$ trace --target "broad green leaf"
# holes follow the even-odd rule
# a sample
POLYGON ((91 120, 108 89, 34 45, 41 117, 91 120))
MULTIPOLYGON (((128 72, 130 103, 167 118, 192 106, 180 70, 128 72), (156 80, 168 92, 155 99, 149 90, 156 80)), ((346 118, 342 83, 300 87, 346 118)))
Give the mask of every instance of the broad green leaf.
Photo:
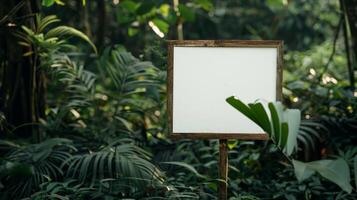
POLYGON ((321 160, 305 163, 298 161, 293 161, 294 167, 295 169, 295 173, 299 181, 302 181, 311 176, 311 171, 314 171, 318 173, 325 178, 336 184, 342 189, 348 193, 352 193, 352 187, 350 184, 350 170, 348 165, 346 161, 342 159, 338 159, 336 160, 321 160), (297 165, 298 169, 295 168, 297 165))
POLYGON ((273 132, 272 137, 276 144, 280 143, 279 142, 280 136, 280 131, 281 127, 280 123, 280 119, 274 104, 273 103, 269 103, 268 105, 270 112, 271 116, 271 120, 273 129, 273 132))
POLYGON ((281 149, 284 149, 286 146, 289 134, 289 127, 288 123, 284 122, 281 125, 281 134, 279 142, 279 145, 281 149))
POLYGON ((260 127, 267 133, 270 135, 271 133, 271 126, 270 121, 268 115, 265 110, 262 104, 263 103, 255 103, 253 104, 249 104, 250 107, 255 116, 259 122, 260 127))
POLYGON ((281 102, 277 101, 279 102, 273 102, 274 105, 276 109, 278 116, 280 120, 281 123, 283 120, 284 107, 281 102))
POLYGON ((294 168, 295 175, 299 182, 301 182, 308 178, 315 173, 315 171, 307 167, 306 163, 296 160, 293 159, 292 161, 294 168))
POLYGON ((136 35, 139 31, 139 30, 140 29, 136 28, 129 27, 128 30, 128 36, 132 37, 132 36, 136 35))
POLYGON ((230 97, 225 100, 232 106, 242 113, 244 115, 250 119, 257 124, 259 124, 257 119, 256 118, 254 114, 251 110, 251 109, 238 99, 237 99, 233 96, 230 97))
POLYGON ((322 165, 323 166, 319 165, 319 161, 313 161, 314 169, 322 176, 338 185, 345 191, 350 194, 352 190, 352 186, 350 184, 350 170, 348 165, 346 161, 342 159, 336 159, 338 160, 334 160, 326 166, 322 165))
POLYGON ((169 16, 170 10, 170 5, 168 4, 162 4, 159 9, 160 14, 164 17, 165 17, 165 18, 169 16))
POLYGON ((283 119, 284 117, 283 121, 287 122, 289 127, 289 133, 286 147, 286 151, 287 155, 291 155, 295 148, 297 148, 297 137, 300 125, 301 119, 301 114, 299 110, 295 109, 287 109, 285 112, 284 110, 283 119))
POLYGON ((169 28, 169 24, 162 20, 157 18, 153 19, 152 21, 160 30, 161 31, 166 34, 168 32, 169 28))

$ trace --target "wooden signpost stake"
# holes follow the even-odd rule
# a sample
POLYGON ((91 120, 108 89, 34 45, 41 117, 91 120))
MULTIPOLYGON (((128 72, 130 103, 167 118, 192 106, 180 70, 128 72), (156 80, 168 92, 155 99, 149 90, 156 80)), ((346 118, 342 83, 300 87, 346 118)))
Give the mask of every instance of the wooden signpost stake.
POLYGON ((226 139, 223 139, 219 140, 219 157, 220 155, 219 162, 219 176, 221 180, 220 179, 219 186, 219 200, 227 200, 227 194, 228 176, 228 156, 227 141, 226 139))

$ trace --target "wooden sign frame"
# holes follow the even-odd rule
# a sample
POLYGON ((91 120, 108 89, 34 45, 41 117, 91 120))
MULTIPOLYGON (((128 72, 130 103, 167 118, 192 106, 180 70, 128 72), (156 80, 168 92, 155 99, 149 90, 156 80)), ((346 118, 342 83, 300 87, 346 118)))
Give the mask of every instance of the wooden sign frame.
POLYGON ((174 133, 172 128, 173 124, 173 79, 174 75, 173 64, 174 47, 233 47, 250 48, 248 47, 257 48, 277 48, 277 57, 276 96, 276 100, 281 100, 282 90, 282 81, 283 49, 283 41, 277 40, 169 40, 168 43, 168 59, 167 82, 167 95, 168 93, 167 105, 169 124, 169 136, 174 139, 222 139, 226 140, 229 139, 252 140, 268 140, 269 138, 267 134, 253 133, 252 134, 246 133, 245 134, 239 133, 174 133))

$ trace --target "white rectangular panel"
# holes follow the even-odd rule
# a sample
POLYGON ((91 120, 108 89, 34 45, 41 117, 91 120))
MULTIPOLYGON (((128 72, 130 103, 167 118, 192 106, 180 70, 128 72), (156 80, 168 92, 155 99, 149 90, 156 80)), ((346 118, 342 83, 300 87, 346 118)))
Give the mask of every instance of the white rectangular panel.
POLYGON ((249 133, 253 134, 264 133, 263 130, 237 111, 224 100, 228 97, 234 95, 246 103, 254 102, 258 99, 267 102, 276 101, 277 67, 277 48, 235 47, 178 47, 174 46, 173 57, 173 97, 172 118, 173 122, 172 127, 173 133, 249 133))

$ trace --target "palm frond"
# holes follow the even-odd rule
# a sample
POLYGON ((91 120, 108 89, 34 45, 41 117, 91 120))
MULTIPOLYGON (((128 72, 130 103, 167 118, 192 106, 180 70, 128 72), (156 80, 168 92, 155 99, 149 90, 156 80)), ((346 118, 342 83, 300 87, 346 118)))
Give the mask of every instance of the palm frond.
POLYGON ((97 54, 97 50, 96 47, 92 41, 82 32, 72 27, 66 26, 59 26, 50 30, 45 34, 45 38, 59 37, 68 36, 75 36, 82 39, 88 43, 88 45, 89 43, 96 54, 97 54))
POLYGON ((109 76, 118 90, 119 94, 118 95, 122 97, 143 92, 143 90, 138 90, 141 88, 145 88, 151 86, 155 86, 159 83, 156 81, 156 77, 158 70, 157 68, 153 66, 151 62, 143 62, 136 58, 130 53, 118 48, 113 50, 107 49, 104 52, 98 63, 100 69, 104 68, 105 72, 104 73, 109 75, 109 76))
POLYGON ((72 146, 72 141, 67 139, 59 138, 53 138, 38 144, 33 144, 26 146, 17 148, 10 152, 5 158, 10 162, 19 163, 23 165, 30 166, 31 173, 25 176, 18 174, 11 174, 2 178, 2 182, 6 183, 7 191, 10 191, 9 195, 15 198, 21 197, 25 197, 31 194, 34 189, 38 189, 39 185, 50 180, 54 180, 58 179, 63 175, 63 171, 59 166, 68 159, 72 156, 69 152, 77 150, 72 146))
POLYGON ((67 174, 68 177, 76 178, 82 182, 90 182, 92 187, 98 180, 111 178, 118 180, 123 180, 134 189, 145 187, 151 182, 161 182, 163 177, 159 169, 152 164, 149 160, 150 156, 146 151, 130 143, 121 144, 112 146, 108 146, 99 151, 73 157, 66 161, 62 167, 68 167, 67 174))
POLYGON ((62 83, 65 88, 65 90, 69 95, 68 96, 66 108, 74 108, 79 107, 88 106, 93 98, 94 90, 94 85, 96 78, 95 74, 89 71, 85 70, 83 65, 78 65, 74 62, 67 56, 61 56, 60 58, 55 60, 51 68, 51 72, 55 77, 58 80, 62 83))
POLYGON ((300 145, 299 146, 299 151, 304 153, 304 160, 311 160, 311 156, 317 154, 315 153, 320 151, 321 150, 316 147, 324 141, 324 139, 328 133, 329 132, 327 128, 320 122, 312 120, 302 120, 301 125, 300 125, 297 137, 297 141, 300 145))
POLYGON ((72 27, 64 26, 56 26, 45 33, 45 29, 49 26, 55 23, 61 21, 54 15, 43 17, 37 14, 36 17, 36 29, 34 30, 26 26, 22 26, 22 32, 15 33, 21 40, 19 43, 24 46, 33 47, 32 51, 25 53, 25 55, 29 55, 33 51, 37 52, 44 63, 48 63, 48 60, 52 60, 49 57, 62 49, 68 48, 68 45, 65 39, 69 37, 77 37, 87 42, 92 48, 97 55, 97 50, 95 46, 91 40, 85 34, 78 30, 72 27))
POLYGON ((104 82, 109 82, 111 86, 115 86, 109 93, 111 99, 115 100, 116 113, 114 118, 121 126, 116 128, 120 133, 127 132, 133 132, 132 125, 139 123, 134 123, 134 119, 141 121, 146 109, 150 109, 152 107, 158 106, 151 98, 148 94, 148 91, 154 90, 159 87, 158 75, 159 70, 149 62, 142 61, 136 58, 130 53, 118 47, 112 49, 106 48, 98 62, 98 68, 104 78, 104 82))

